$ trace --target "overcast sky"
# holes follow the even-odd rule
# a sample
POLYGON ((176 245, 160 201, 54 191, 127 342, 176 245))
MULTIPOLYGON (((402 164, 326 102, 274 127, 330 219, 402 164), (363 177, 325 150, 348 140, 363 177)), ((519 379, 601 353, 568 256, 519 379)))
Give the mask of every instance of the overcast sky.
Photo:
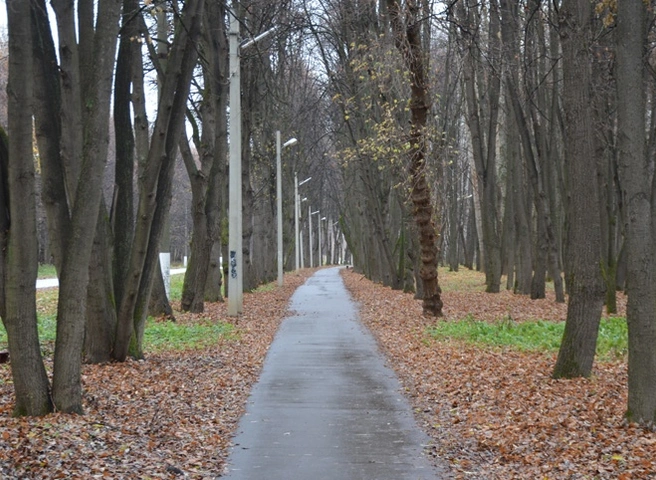
POLYGON ((0 35, 5 36, 6 36, 7 32, 7 26, 6 5, 5 0, 0 0, 0 35))

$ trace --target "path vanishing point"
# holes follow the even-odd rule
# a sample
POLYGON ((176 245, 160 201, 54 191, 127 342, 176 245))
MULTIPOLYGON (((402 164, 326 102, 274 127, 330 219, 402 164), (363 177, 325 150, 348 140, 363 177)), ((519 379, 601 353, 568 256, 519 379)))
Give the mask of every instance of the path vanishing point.
POLYGON ((424 446, 431 440, 418 427, 395 374, 387 367, 374 339, 358 319, 358 310, 345 288, 337 268, 321 269, 293 294, 290 306, 291 315, 284 320, 268 352, 259 381, 253 388, 245 413, 240 422, 223 478, 234 480, 429 480, 449 478, 446 468, 436 468, 424 454, 424 446))

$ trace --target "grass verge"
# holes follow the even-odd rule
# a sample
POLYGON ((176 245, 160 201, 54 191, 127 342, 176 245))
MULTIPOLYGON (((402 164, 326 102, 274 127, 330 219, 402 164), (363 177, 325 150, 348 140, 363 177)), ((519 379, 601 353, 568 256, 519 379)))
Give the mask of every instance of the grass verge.
POLYGON ((146 352, 194 350, 202 349, 214 345, 221 339, 229 339, 236 338, 237 334, 235 327, 231 324, 209 320, 201 320, 196 323, 178 323, 167 320, 159 321, 149 318, 146 326, 144 342, 146 352))
MULTIPOLYGON (((237 335, 233 326, 226 323, 200 319, 193 323, 179 323, 168 321, 159 321, 149 318, 147 322, 144 341, 147 352, 158 352, 168 350, 192 350, 204 348, 213 345, 221 338, 233 338, 237 335)), ((58 294, 58 289, 37 290, 37 313, 39 337, 42 345, 53 345, 56 337, 56 317, 58 294)), ((180 301, 184 275, 172 275, 171 280, 171 301, 180 301)), ((0 350, 7 348, 7 336, 4 327, 0 322, 0 350)))
MULTIPOLYGON (((430 337, 438 341, 443 340, 454 339, 481 346, 506 347, 513 348, 523 351, 542 351, 553 352, 559 349, 564 329, 565 323, 541 320, 537 321, 517 322, 506 320, 498 322, 488 322, 475 320, 471 315, 457 321, 441 321, 428 328, 427 332, 430 337)), ((626 319, 621 317, 614 317, 601 320, 597 348, 597 355, 601 358, 623 357, 627 351, 627 328, 626 319)))

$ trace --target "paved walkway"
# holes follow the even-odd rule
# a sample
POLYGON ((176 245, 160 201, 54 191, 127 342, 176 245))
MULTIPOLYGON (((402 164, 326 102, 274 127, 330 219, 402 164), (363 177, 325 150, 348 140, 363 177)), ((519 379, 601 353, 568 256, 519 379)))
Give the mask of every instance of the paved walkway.
MULTIPOLYGON (((37 279, 36 284, 36 288, 39 289, 51 288, 58 287, 59 283, 58 282, 58 278, 48 278, 44 279, 37 279)), ((173 275, 185 273, 186 268, 180 268, 176 269, 171 269, 170 274, 173 275)))
POLYGON ((435 468, 423 454, 423 447, 429 440, 416 425, 410 407, 400 393, 400 385, 393 372, 386 367, 372 336, 357 320, 357 306, 352 302, 342 282, 338 267, 319 271, 294 293, 290 307, 295 314, 284 321, 268 353, 261 376, 248 401, 247 412, 240 423, 226 471, 226 478, 233 480, 428 480, 450 478, 446 473, 435 468))

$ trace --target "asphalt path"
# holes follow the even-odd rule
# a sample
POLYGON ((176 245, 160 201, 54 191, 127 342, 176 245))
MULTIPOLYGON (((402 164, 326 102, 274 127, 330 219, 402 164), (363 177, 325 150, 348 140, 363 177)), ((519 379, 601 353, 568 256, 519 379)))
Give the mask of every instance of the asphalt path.
MULTIPOLYGON (((37 279, 36 286, 37 289, 52 288, 59 286, 58 282, 58 278, 47 278, 43 279, 37 279)), ((180 274, 185 272, 187 270, 184 268, 179 268, 177 269, 171 269, 171 275, 180 274)))
POLYGON ((357 308, 343 285, 338 268, 320 270, 295 292, 290 307, 293 315, 284 320, 268 352, 259 381, 254 387, 248 401, 246 414, 241 419, 223 478, 234 480, 392 480, 409 479, 422 480, 450 478, 445 469, 435 468, 423 452, 430 439, 418 428, 409 405, 400 392, 400 384, 394 373, 387 368, 372 336, 359 322, 357 308))

